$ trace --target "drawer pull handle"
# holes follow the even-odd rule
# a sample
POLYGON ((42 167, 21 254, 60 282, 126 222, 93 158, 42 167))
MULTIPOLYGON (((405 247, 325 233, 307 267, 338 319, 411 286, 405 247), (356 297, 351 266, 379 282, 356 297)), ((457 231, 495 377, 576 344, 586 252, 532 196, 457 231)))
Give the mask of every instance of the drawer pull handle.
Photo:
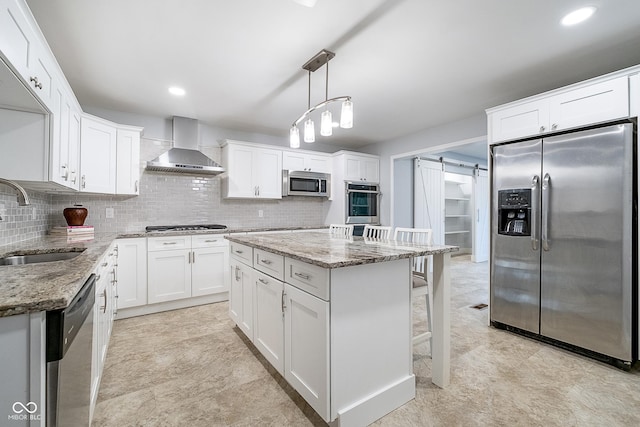
POLYGON ((163 242, 163 245, 174 245, 178 242, 163 242))
POLYGON ((108 264, 109 263, 106 262, 102 263, 102 267, 106 267, 108 264))
POLYGON ((301 278, 305 280, 309 280, 310 278, 310 276, 302 273, 295 272, 294 275, 301 278))
POLYGON ((258 281, 264 284, 267 285, 269 284, 269 282, 261 278, 257 279, 260 280, 258 281))
POLYGON ((236 250, 233 252, 240 254, 242 254, 244 252, 240 250, 236 250))
POLYGON ((285 304, 286 298, 286 294, 284 290, 283 289, 281 296, 281 309, 284 317, 284 313, 286 306, 286 302, 285 304))
POLYGON ((263 259, 259 261, 262 263, 268 265, 272 264, 272 261, 271 261, 267 259, 263 259))
POLYGON ((217 242, 220 240, 205 240, 205 243, 212 243, 217 242))

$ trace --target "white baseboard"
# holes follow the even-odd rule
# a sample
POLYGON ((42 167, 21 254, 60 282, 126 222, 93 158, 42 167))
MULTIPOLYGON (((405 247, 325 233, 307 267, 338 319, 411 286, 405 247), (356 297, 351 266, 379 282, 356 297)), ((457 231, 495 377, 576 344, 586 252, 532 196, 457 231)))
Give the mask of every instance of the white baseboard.
POLYGON ((228 301, 228 292, 225 292, 217 294, 202 296, 171 301, 134 307, 124 308, 118 309, 116 320, 145 315, 178 309, 224 301, 228 301))

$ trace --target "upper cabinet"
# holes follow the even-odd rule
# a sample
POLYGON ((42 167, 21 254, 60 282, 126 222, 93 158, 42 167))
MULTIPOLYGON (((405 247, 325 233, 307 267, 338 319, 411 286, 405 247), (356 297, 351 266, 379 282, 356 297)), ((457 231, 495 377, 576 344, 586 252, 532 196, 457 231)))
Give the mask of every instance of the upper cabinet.
POLYGON ((264 148, 257 144, 253 144, 227 140, 224 144, 222 150, 223 167, 227 170, 223 175, 223 195, 227 198, 255 198, 278 199, 282 198, 282 151, 278 149, 264 148))
POLYGON ((142 128, 126 127, 86 114, 82 116, 81 127, 81 169, 80 190, 84 192, 114 194, 138 194, 138 186, 140 161, 139 156, 140 133, 142 128))
POLYGON ((283 169, 291 171, 308 171, 322 173, 331 173, 332 164, 330 155, 322 153, 299 151, 283 151, 283 169))
POLYGON ((377 156, 359 153, 340 151, 334 155, 334 175, 340 178, 344 181, 358 181, 375 183, 379 183, 379 157, 377 156))
POLYGON ((554 132, 590 124, 627 117, 630 115, 629 79, 628 75, 624 75, 595 82, 589 82, 535 97, 530 100, 521 101, 487 110, 489 118, 489 143, 497 142, 554 132))
POLYGON ((41 101, 49 108, 53 98, 54 90, 54 76, 58 67, 34 19, 25 3, 19 0, 0 0, 0 51, 41 101))

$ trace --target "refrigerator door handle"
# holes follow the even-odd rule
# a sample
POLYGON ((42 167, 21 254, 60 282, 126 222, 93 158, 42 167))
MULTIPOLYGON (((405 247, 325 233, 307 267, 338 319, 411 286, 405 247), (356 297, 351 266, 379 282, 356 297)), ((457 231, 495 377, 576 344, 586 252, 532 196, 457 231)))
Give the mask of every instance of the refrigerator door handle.
POLYGON ((538 250, 539 246, 539 231, 538 226, 539 204, 539 189, 539 176, 534 175, 531 182, 532 213, 531 214, 531 243, 533 251, 538 250))
POLYGON ((549 217, 550 195, 550 176, 547 172, 543 178, 542 189, 542 229, 541 234, 542 246, 545 251, 550 251, 550 245, 548 233, 549 231, 549 217))

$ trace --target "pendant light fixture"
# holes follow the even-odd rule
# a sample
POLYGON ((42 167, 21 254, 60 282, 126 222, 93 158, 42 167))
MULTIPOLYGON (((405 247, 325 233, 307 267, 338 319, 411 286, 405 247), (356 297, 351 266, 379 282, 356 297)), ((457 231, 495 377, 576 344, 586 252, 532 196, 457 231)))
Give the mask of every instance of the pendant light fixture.
MULTIPOLYGON (((328 90, 329 76, 328 63, 335 55, 334 53, 323 49, 301 67, 308 71, 308 109, 295 121, 294 121, 290 130, 290 148, 299 148, 300 144, 300 138, 298 124, 306 119, 304 123, 304 142, 311 143, 315 141, 315 126, 313 121, 310 116, 313 111, 325 107, 334 102, 343 101, 341 110, 340 125, 341 128, 352 128, 353 124, 353 105, 350 96, 342 96, 328 99, 328 90), (324 65, 326 65, 325 100, 312 107, 310 106, 311 84, 311 74, 324 65)), ((331 136, 333 127, 332 114, 327 107, 321 114, 320 134, 323 136, 331 136)))

